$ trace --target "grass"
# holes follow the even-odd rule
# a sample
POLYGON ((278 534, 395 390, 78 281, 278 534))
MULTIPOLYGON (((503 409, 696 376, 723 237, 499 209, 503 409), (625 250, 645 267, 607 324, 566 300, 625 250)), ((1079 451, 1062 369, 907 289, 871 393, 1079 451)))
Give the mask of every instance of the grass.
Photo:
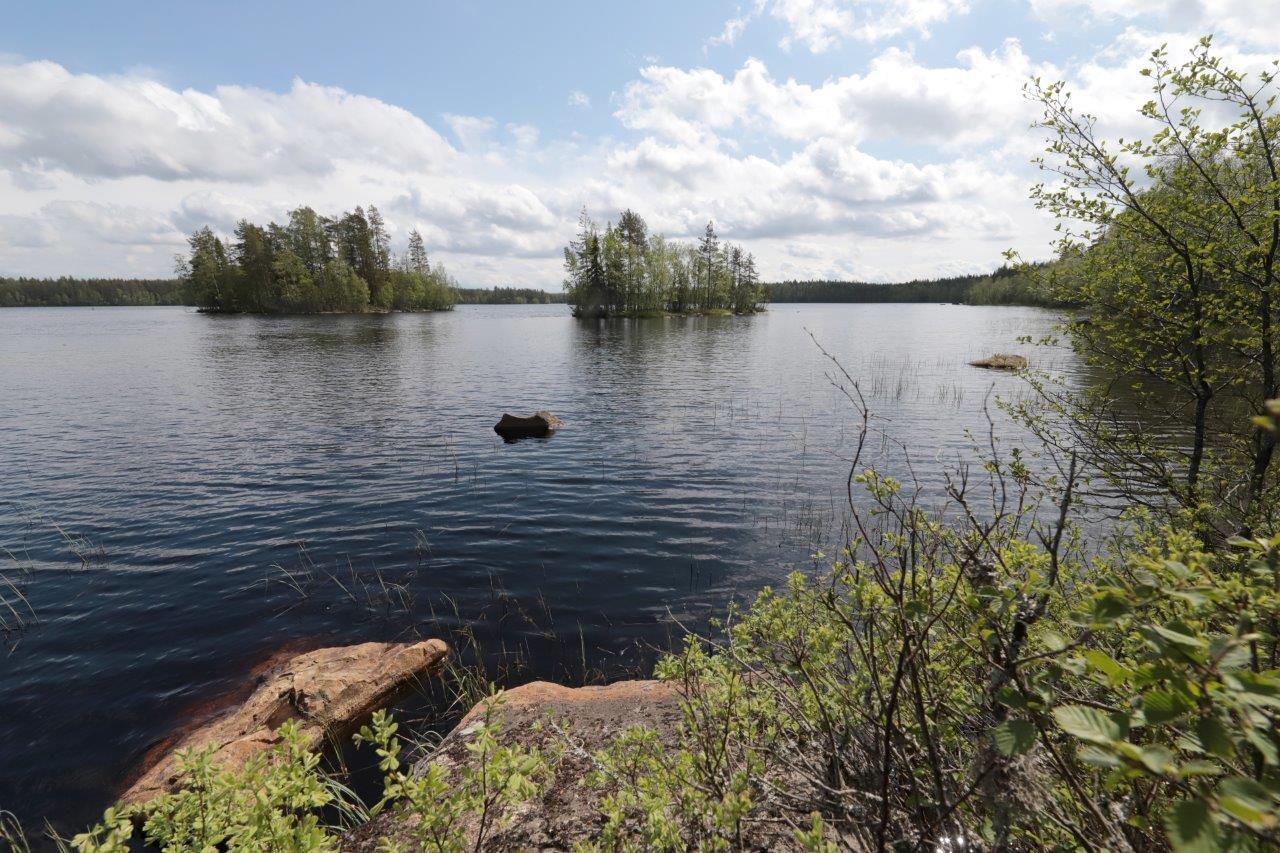
POLYGON ((3 548, 3 552, 18 568, 10 573, 0 573, 0 632, 7 640, 11 640, 38 621, 36 612, 27 594, 27 581, 31 572, 29 561, 22 561, 11 551, 3 548))

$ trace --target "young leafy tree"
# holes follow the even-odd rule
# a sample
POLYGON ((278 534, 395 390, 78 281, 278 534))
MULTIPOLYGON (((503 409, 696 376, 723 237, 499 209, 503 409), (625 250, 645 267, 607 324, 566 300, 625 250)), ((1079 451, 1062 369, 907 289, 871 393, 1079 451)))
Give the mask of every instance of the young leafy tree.
POLYGON ((313 276, 305 263, 292 250, 284 249, 276 255, 273 265, 273 277, 278 289, 278 309, 288 312, 308 313, 321 310, 320 301, 313 276))
POLYGON ((328 221, 321 217, 310 207, 300 207, 290 212, 288 223, 282 227, 273 225, 272 229, 280 232, 280 241, 302 261, 312 277, 318 276, 328 262, 334 258, 329 225, 328 221))
POLYGON ((632 309, 627 300, 627 273, 625 265, 625 247, 620 233, 610 224, 606 228, 601 244, 605 282, 606 304, 608 312, 626 312, 632 309))
POLYGON ((1060 221, 1060 255, 1073 261, 1070 274, 1053 282, 1056 297, 1093 307, 1087 322, 1071 326, 1072 339, 1089 363, 1114 380, 1080 395, 1046 394, 1071 435, 1066 440, 1086 450, 1089 462, 1129 500, 1154 505, 1167 495, 1175 509, 1196 512, 1204 535, 1248 529, 1265 521, 1266 496, 1275 486, 1272 470, 1275 438, 1259 428, 1240 434, 1236 411, 1259 415, 1278 390, 1275 339, 1276 258, 1280 248, 1279 117, 1275 109, 1274 74, 1251 79, 1221 63, 1206 37, 1182 64, 1172 64, 1164 47, 1154 51, 1144 74, 1152 80, 1152 98, 1140 111, 1153 127, 1148 138, 1112 143, 1101 136, 1094 117, 1077 109, 1063 83, 1034 82, 1030 91, 1044 110, 1040 125, 1050 133, 1046 156, 1037 162, 1054 177, 1034 190, 1035 201, 1060 221), (1220 128, 1206 127, 1201 110, 1207 107, 1234 111, 1232 121, 1220 128))

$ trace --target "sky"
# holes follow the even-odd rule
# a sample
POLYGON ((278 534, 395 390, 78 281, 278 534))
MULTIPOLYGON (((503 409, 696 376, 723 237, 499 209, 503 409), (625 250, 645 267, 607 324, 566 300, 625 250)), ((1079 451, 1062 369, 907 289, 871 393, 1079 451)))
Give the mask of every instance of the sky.
POLYGON ((1023 87, 1032 76, 1067 82, 1107 135, 1132 137, 1145 131, 1137 111, 1148 94, 1139 72, 1152 49, 1166 43, 1177 58, 1204 33, 1238 67, 1255 71, 1280 56, 1280 0, 648 0, 642 3, 513 2, 102 2, 0 2, 0 275, 168 277, 189 233, 205 224, 228 236, 238 220, 282 220, 289 209, 307 204, 328 215, 375 203, 389 224, 397 250, 417 227, 432 254, 465 286, 561 286, 563 249, 583 208, 602 224, 630 206, 668 238, 692 238, 712 219, 722 237, 753 251, 765 280, 826 278, 880 281, 990 271, 1010 248, 1031 259, 1050 256, 1054 223, 1028 200, 1044 138, 1023 87))

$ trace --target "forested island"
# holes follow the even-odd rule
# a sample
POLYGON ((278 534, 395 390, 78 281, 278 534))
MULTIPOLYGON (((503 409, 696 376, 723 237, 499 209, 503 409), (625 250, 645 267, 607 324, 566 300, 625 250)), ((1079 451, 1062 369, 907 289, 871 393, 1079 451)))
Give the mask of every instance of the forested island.
POLYGON ((603 233, 583 210, 577 236, 564 251, 566 297, 576 316, 633 316, 650 314, 727 313, 744 314, 758 311, 764 298, 753 255, 738 246, 720 243, 712 222, 708 222, 703 238, 696 243, 669 241, 661 235, 650 235, 643 217, 629 209, 622 212, 616 226, 608 222, 603 233))
POLYGON ((423 238, 416 228, 409 236, 406 252, 398 258, 391 253, 389 233, 377 208, 371 205, 367 212, 360 207, 335 217, 323 217, 307 206, 290 211, 287 223, 261 226, 243 220, 237 225, 232 242, 225 242, 206 226, 189 237, 190 255, 178 264, 186 302, 206 311, 225 313, 360 313, 370 311, 423 311, 452 309, 457 300, 453 280, 440 265, 430 265, 423 238))

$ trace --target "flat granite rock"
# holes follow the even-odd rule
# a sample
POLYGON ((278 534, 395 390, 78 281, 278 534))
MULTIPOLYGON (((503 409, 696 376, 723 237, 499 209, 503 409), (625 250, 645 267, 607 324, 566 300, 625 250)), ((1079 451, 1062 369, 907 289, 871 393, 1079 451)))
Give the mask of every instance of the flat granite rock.
POLYGON ((1027 369, 1028 361, 1024 356, 1013 354, 996 354, 990 357, 969 362, 970 366, 994 370, 1017 371, 1027 369))
POLYGON ((237 770, 254 756, 268 750, 279 742, 278 728, 289 719, 298 719, 305 744, 312 749, 319 747, 329 735, 340 735, 381 706, 408 682, 437 668, 449 652, 445 642, 434 639, 416 643, 370 643, 321 649, 294 656, 264 672, 249 698, 183 736, 121 796, 121 804, 136 805, 173 791, 178 780, 177 751, 216 744, 214 760, 225 769, 237 770))

